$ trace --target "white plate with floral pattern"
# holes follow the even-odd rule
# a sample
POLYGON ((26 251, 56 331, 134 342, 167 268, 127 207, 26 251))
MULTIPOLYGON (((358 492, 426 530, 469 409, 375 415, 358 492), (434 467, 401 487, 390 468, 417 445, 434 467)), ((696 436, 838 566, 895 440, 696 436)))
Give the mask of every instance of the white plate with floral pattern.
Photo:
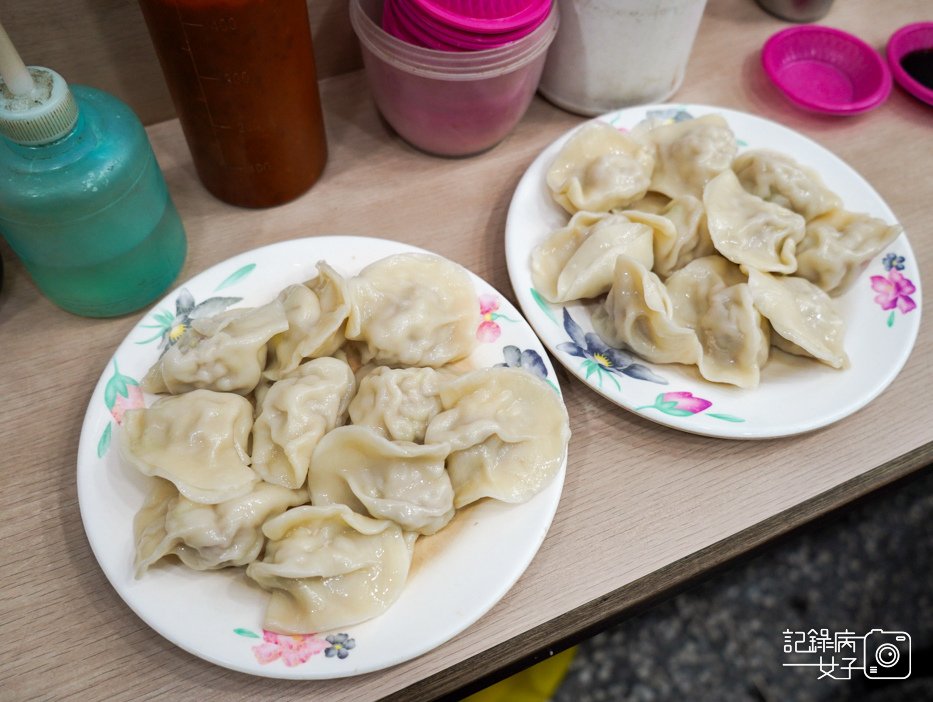
MULTIPOLYGON (((545 183, 546 171, 572 131, 557 139, 536 158, 517 185, 508 214, 505 240, 508 269, 512 285, 526 318, 556 358, 584 383, 613 402, 648 419, 687 432, 727 438, 761 438, 791 435, 829 425, 859 410, 889 386, 907 360, 919 330, 921 297, 918 265, 904 233, 875 258, 852 288, 836 302, 847 324, 845 346, 852 365, 842 372, 811 360, 775 352, 762 372, 760 387, 751 391, 704 380, 692 366, 649 364, 627 352, 607 347, 592 331, 590 315, 595 303, 550 304, 534 288, 530 268, 530 253, 550 232, 565 225, 570 217, 552 199, 545 183)), ((777 150, 816 170, 831 190, 840 195, 847 210, 866 212, 893 224, 897 219, 882 198, 857 172, 825 148, 794 131, 766 119, 727 109, 695 105, 652 105, 621 110, 597 118, 626 131, 648 117, 679 121, 712 113, 722 114, 737 137, 740 151, 751 147, 777 150)))
MULTIPOLYGON (((356 274, 366 264, 389 255, 420 249, 392 241, 357 237, 329 236, 286 241, 238 255, 205 271, 168 295, 143 317, 118 348, 96 386, 83 424, 77 462, 78 495, 83 522, 91 547, 106 576, 125 602, 151 627, 178 646, 203 659, 234 670, 262 676, 296 679, 326 679, 367 673, 403 662, 437 647, 471 625, 501 599, 528 566, 544 538, 557 507, 565 475, 566 456, 554 481, 530 501, 516 506, 486 499, 458 512, 451 524, 438 534, 419 540, 407 584, 400 599, 383 615, 345 630, 297 636, 276 635, 261 628, 267 594, 247 579, 240 568, 198 573, 175 562, 161 561, 137 581, 133 575, 133 517, 144 501, 146 480, 120 459, 115 437, 126 409, 148 405, 154 398, 141 392, 138 382, 166 346, 174 342, 192 316, 214 314, 229 307, 259 305, 272 299, 282 287, 314 277, 316 261, 324 259, 344 275, 356 274)), ((476 331, 479 345, 468 361, 477 368, 502 364, 523 367, 545 379, 559 393, 556 376, 543 347, 519 312, 489 284, 472 274, 482 319, 476 331)))

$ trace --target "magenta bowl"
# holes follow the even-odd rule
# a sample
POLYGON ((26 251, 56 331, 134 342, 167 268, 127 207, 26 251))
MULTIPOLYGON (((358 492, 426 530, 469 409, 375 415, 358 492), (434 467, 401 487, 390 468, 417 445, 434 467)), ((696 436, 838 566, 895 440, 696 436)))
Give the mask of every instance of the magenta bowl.
POLYGON ((887 55, 889 66, 895 80, 907 91, 925 103, 933 105, 933 89, 927 87, 913 78, 910 74, 906 72, 901 63, 904 57, 911 52, 924 49, 933 51, 933 22, 921 22, 904 26, 892 35, 887 45, 887 55))
POLYGON ((800 107, 816 112, 838 115, 853 115, 873 109, 882 103, 890 93, 892 85, 891 75, 881 55, 861 39, 838 29, 816 25, 805 25, 786 29, 776 33, 767 40, 762 49, 762 62, 765 72, 791 102, 800 107))

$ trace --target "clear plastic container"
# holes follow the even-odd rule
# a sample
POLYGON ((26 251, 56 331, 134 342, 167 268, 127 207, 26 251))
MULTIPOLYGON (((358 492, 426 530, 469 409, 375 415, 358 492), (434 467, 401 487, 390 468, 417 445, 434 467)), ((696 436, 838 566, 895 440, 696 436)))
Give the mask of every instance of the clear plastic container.
POLYGON ((537 88, 548 49, 557 31, 558 21, 556 6, 536 30, 517 41, 492 49, 469 52, 445 52, 408 44, 381 29, 382 0, 350 0, 350 19, 361 45, 368 81, 379 111, 400 136, 415 147, 441 156, 465 156, 485 151, 500 142, 514 127, 525 113, 537 88))

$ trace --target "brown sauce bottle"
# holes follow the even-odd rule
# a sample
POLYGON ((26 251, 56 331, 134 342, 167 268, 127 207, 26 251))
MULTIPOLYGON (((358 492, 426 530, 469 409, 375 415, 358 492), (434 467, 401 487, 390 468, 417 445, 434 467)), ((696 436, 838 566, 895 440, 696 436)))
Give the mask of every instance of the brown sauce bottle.
POLYGON ((246 207, 269 207, 292 200, 308 190, 320 176, 328 157, 309 22, 305 0, 139 0, 200 180, 213 195, 228 203, 246 207))

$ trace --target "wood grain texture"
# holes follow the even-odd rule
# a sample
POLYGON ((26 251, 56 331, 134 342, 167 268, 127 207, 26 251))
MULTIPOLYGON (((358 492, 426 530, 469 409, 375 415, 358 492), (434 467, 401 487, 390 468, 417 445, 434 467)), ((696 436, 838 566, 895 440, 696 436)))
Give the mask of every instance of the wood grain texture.
MULTIPOLYGON (((5 0, 0 7, 0 18, 26 64, 47 66, 60 72, 69 82, 90 85, 111 93, 127 102, 147 125, 173 118, 175 113, 137 0, 5 0)), ((318 75, 321 79, 360 69, 362 64, 357 41, 350 25, 347 0, 308 0, 318 75)))
MULTIPOLYGON (((525 575, 492 611, 452 641, 421 657, 388 670, 348 680, 300 683, 253 678, 211 665, 180 650, 149 629, 121 601, 99 570, 83 533, 74 483, 77 441, 89 397, 113 350, 140 317, 92 321, 67 315, 43 299, 3 243, 7 274, 0 301, 0 561, 0 698, 265 700, 430 699, 625 610, 765 541, 931 461, 933 418, 926 400, 933 392, 930 324, 924 323, 913 355, 893 385, 867 407, 838 424, 804 436, 760 442, 736 442, 693 436, 665 429, 608 402, 559 369, 573 429, 567 480, 553 528, 525 575)), ((497 148, 471 159, 443 160, 407 148, 377 116, 361 72, 326 80, 322 87, 331 157, 321 181, 300 200, 274 210, 250 211, 227 206, 208 196, 197 180, 176 121, 153 126, 149 133, 187 228, 190 250, 181 281, 234 254, 276 241, 317 234, 377 235, 429 248, 470 268, 512 299, 502 245, 507 206, 520 175, 548 143, 581 120, 537 99, 517 129, 497 148)), ((766 83, 757 68, 758 48, 768 35, 786 25, 764 14, 749 0, 710 0, 684 86, 674 99, 741 109, 781 122, 817 140, 857 169, 885 198, 910 235, 924 281, 933 280, 933 245, 927 233, 933 182, 926 173, 933 148, 933 111, 896 88, 883 107, 856 118, 834 119, 798 112, 766 83)), ((923 17, 926 0, 902 0, 881 6, 872 0, 838 2, 824 23, 853 31, 878 47, 900 25, 923 17)))

